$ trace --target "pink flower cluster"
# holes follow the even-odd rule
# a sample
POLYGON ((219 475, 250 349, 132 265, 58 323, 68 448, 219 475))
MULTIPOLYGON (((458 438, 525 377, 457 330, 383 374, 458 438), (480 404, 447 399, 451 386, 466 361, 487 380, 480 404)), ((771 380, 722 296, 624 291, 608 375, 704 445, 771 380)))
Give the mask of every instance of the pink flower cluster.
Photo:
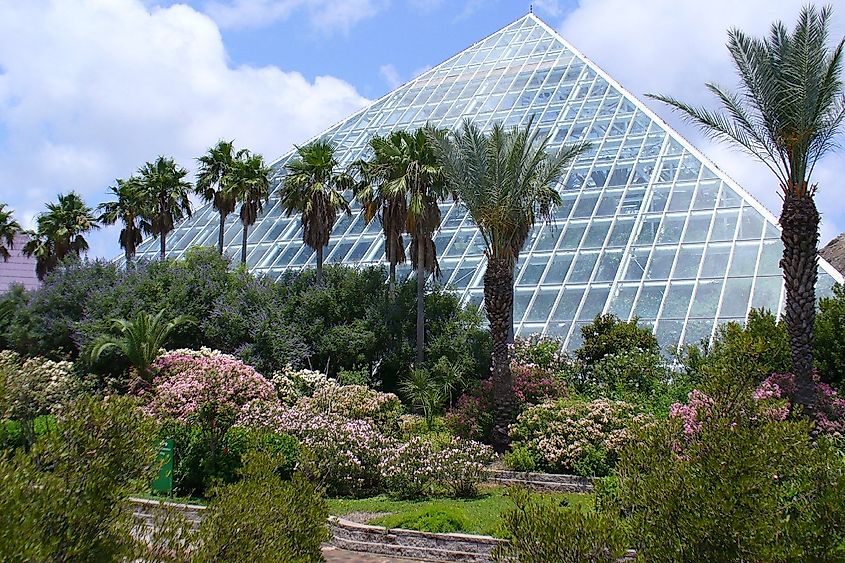
POLYGON ((669 417, 680 419, 683 423, 683 431, 685 435, 690 436, 700 431, 701 429, 704 417, 709 413, 714 404, 713 399, 698 390, 693 390, 688 395, 688 404, 674 403, 669 410, 669 417))
POLYGON ((146 409, 157 416, 187 421, 203 409, 237 416, 244 405, 256 399, 273 400, 276 394, 272 384, 253 368, 233 356, 204 348, 198 351, 188 350, 177 350, 165 353, 152 365, 157 374, 153 382, 152 397, 146 409))
MULTIPOLYGON (((814 376, 813 387, 813 392, 816 402, 812 414, 818 429, 827 434, 836 435, 845 435, 845 400, 829 385, 820 381, 814 376)), ((775 373, 770 376, 761 384, 760 388, 766 386, 777 387, 780 393, 777 398, 786 399, 794 395, 797 390, 795 375, 790 373, 775 373)), ((788 404, 783 408, 788 413, 790 405, 788 404)), ((761 390, 758 388, 755 395, 761 390)))

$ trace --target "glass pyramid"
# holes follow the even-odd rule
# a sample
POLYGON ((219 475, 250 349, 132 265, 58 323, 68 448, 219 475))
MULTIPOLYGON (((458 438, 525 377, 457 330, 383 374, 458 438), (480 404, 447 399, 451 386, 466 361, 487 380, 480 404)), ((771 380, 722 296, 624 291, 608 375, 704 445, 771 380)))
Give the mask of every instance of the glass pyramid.
MULTIPOLYGON (((743 321, 751 307, 780 311, 783 305, 780 232, 775 217, 641 103, 534 15, 530 13, 423 74, 321 134, 336 144, 342 165, 366 155, 368 138, 398 128, 412 129, 428 123, 453 129, 466 117, 483 126, 502 121, 506 126, 525 124, 532 116, 544 134, 552 135, 552 148, 587 138, 594 147, 575 161, 559 186, 564 202, 555 212, 555 223, 535 227, 517 265, 514 321, 517 335, 540 333, 562 337, 571 349, 579 344, 581 326, 606 311, 625 319, 635 316, 653 328, 662 347, 695 342, 712 333, 717 323, 732 320, 743 321)), ((444 283, 461 293, 465 301, 482 303, 485 260, 480 235, 460 204, 442 204, 442 226, 435 240, 444 283)), ((315 264, 315 254, 302 244, 299 217, 286 218, 274 197, 249 234, 248 266, 254 273, 275 276, 315 264)), ((383 241, 379 224, 365 225, 360 213, 339 219, 325 254, 327 263, 374 265, 384 262, 383 241)), ((206 205, 169 235, 169 256, 179 257, 190 246, 216 244, 218 215, 206 205)), ((238 256, 242 230, 236 214, 231 214, 224 238, 230 255, 238 256)), ((843 277, 825 262, 820 262, 819 293, 825 293, 843 277)), ((290 153, 272 163, 277 187, 290 153)), ((151 240, 142 245, 139 255, 154 259, 158 245, 151 240)))

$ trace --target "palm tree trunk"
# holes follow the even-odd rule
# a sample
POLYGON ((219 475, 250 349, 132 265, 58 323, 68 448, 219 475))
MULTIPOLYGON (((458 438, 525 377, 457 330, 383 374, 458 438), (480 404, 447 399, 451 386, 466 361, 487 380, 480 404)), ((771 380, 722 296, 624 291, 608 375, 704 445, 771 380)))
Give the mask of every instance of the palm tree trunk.
POLYGON ((245 223, 243 225, 243 233, 241 253, 241 264, 246 264, 247 256, 247 252, 248 230, 249 226, 245 223))
POLYGON ((815 402, 813 379, 813 353, 815 314, 815 289, 817 278, 819 225, 820 217, 811 193, 801 198, 787 189, 780 219, 782 230, 781 238, 784 246, 784 253, 780 264, 783 270, 786 289, 786 301, 784 314, 791 345, 792 368, 796 378, 795 402, 811 410, 815 402))
POLYGON ((166 251, 166 234, 167 233, 163 232, 160 235, 160 260, 164 260, 165 259, 166 251))
POLYGON ((396 296, 396 263, 392 260, 389 265, 389 297, 391 301, 394 301, 396 296))
POLYGON ((218 238, 218 250, 220 255, 222 256, 223 252, 224 237, 225 221, 226 215, 222 212, 220 212, 220 220, 218 238))
POLYGON ((128 250, 126 250, 125 253, 126 269, 128 270, 132 269, 132 253, 128 250))
POLYGON ((416 327, 416 362, 418 367, 421 367, 424 360, 425 319, 425 274, 424 259, 425 243, 424 238, 420 236, 417 243, 417 267, 416 271, 417 287, 417 304, 416 327))
POLYGON ((317 256, 316 279, 316 286, 322 286, 322 281, 323 259, 323 247, 319 246, 316 250, 317 256))
POLYGON ((513 267, 509 260, 496 257, 489 257, 484 277, 484 294, 486 314, 489 321, 493 347, 492 353, 494 409, 494 418, 492 440, 494 448, 501 453, 506 449, 509 443, 508 429, 514 418, 514 412, 508 338, 513 302, 513 267))

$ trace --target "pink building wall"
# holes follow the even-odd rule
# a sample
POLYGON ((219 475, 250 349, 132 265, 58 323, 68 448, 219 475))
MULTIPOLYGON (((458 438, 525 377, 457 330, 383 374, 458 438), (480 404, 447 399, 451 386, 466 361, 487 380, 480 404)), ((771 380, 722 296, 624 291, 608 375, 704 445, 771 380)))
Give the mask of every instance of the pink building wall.
POLYGON ((18 235, 14 242, 13 248, 9 249, 10 257, 8 261, 4 261, 0 257, 0 293, 7 292, 12 284, 22 284, 27 289, 34 289, 38 288, 40 284, 35 273, 35 259, 25 257, 21 251, 28 238, 24 235, 18 235))

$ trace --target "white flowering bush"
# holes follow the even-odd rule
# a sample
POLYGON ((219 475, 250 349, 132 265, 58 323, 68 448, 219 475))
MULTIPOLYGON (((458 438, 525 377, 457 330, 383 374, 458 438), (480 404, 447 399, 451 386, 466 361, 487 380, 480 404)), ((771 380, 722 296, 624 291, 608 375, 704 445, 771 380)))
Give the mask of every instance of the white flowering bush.
POLYGON ((323 388, 338 385, 335 381, 318 371, 306 369, 294 369, 288 364, 284 370, 275 372, 272 376, 271 380, 280 400, 285 404, 290 406, 295 405, 302 397, 310 397, 323 388))
POLYGON ((486 466, 494 460, 494 454, 492 448, 479 442, 455 437, 443 446, 436 458, 441 485, 445 488, 448 495, 460 498, 470 498, 477 495, 477 487, 484 479, 486 475, 486 466))
POLYGON ((42 357, 38 357, 22 360, 18 354, 10 351, 1 351, 0 356, 0 417, 21 422, 28 435, 26 439, 32 439, 33 424, 36 417, 59 414, 64 407, 84 391, 84 386, 73 370, 72 361, 53 361, 42 357))
POLYGON ((653 422, 652 416, 640 413, 634 405, 621 401, 602 399, 588 401, 564 399, 532 407, 524 411, 511 428, 512 446, 527 448, 539 462, 540 468, 547 471, 593 476, 602 476, 608 474, 618 458, 619 450, 633 438, 633 429, 653 422))
POLYGON ((336 414, 344 418, 356 420, 368 420, 380 430, 392 434, 396 433, 399 428, 399 420, 403 413, 402 404, 398 397, 392 393, 382 393, 362 385, 348 385, 344 386, 330 385, 318 389, 312 397, 305 397, 298 402, 297 407, 303 410, 309 410, 316 413, 336 414))

